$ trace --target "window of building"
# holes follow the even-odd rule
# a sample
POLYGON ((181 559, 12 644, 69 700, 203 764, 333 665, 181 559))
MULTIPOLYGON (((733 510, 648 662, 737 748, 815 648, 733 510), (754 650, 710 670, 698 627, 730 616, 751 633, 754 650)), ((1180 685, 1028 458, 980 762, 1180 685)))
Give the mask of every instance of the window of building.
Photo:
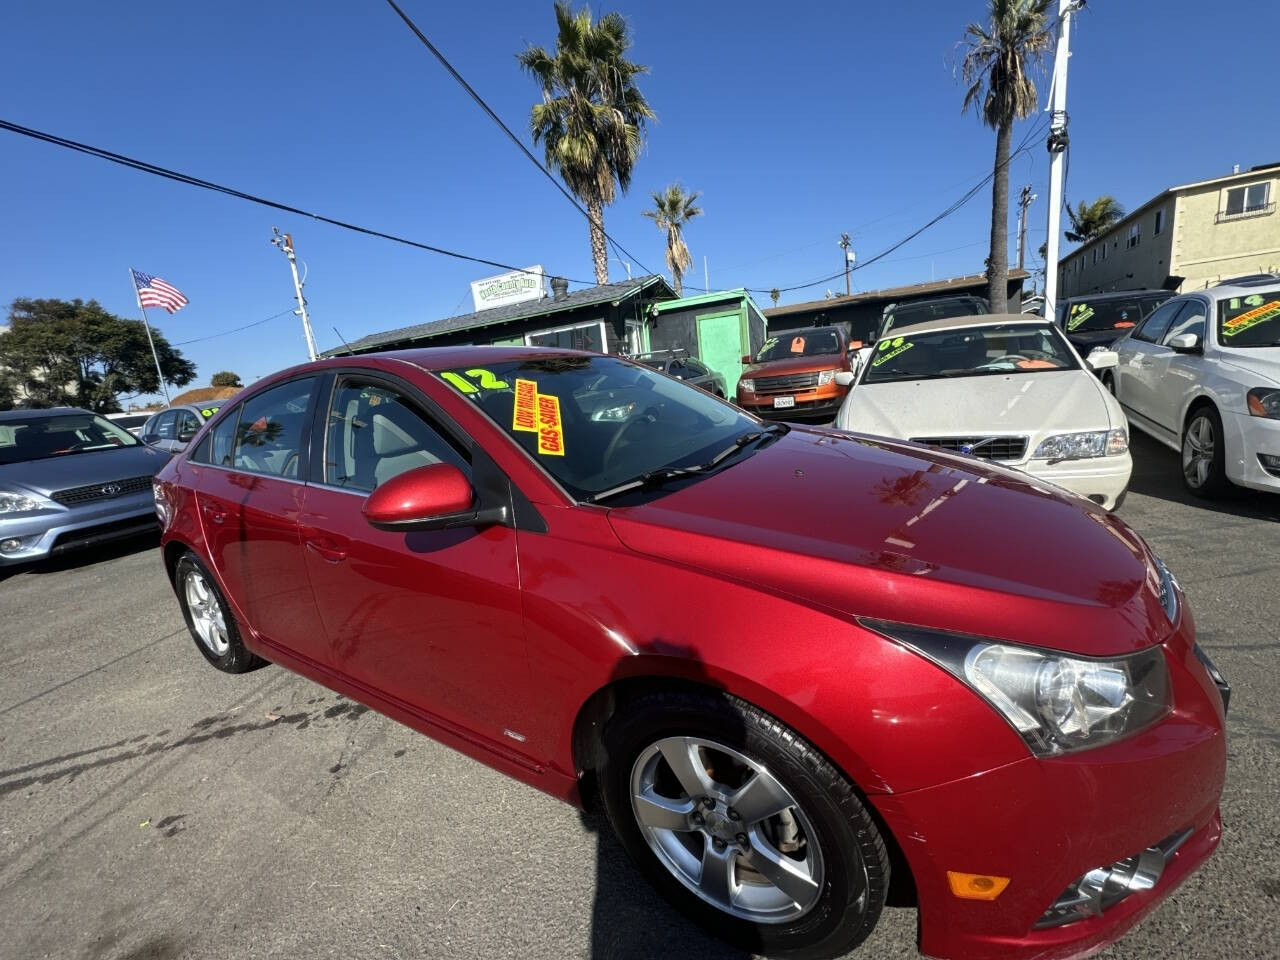
POLYGON ((1218 218, 1218 220, 1262 214, 1270 211, 1269 196, 1270 180, 1228 189, 1224 191, 1225 197, 1224 207, 1218 218))
POLYGON ((1156 211, 1155 216, 1154 229, 1153 234, 1157 236, 1161 234, 1164 228, 1165 214, 1165 210, 1161 209, 1156 211))
POLYGON ((1130 226, 1126 244, 1127 248, 1134 248, 1140 244, 1141 236, 1141 232, 1140 223, 1136 222, 1130 226))
POLYGON ((1078 261, 1078 268, 1081 273, 1083 273, 1085 269, 1086 265, 1085 259, 1083 255, 1081 255, 1078 261))
POLYGON ((526 345, 590 351, 601 353, 605 352, 606 337, 603 321, 593 321, 587 323, 535 332, 526 334, 526 345))
POLYGON ((1098 261, 1098 250, 1096 246, 1092 251, 1091 258, 1093 265, 1096 265, 1098 261))
POLYGON ((1107 258, 1107 245, 1105 241, 1101 244, 1101 258, 1104 262, 1107 258))

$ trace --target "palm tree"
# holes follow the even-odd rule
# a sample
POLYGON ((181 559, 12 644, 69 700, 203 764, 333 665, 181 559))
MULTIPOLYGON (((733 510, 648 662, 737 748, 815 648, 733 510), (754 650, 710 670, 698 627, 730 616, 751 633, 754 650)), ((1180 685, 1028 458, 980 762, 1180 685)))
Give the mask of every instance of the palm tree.
POLYGON ((642 215, 653 220, 659 229, 665 231, 667 239, 665 259, 672 276, 674 289, 677 296, 682 296, 682 275, 692 265, 692 258, 683 237, 683 227, 693 218, 702 215, 704 211, 695 205, 701 192, 685 193, 678 183, 673 183, 662 190, 651 193, 654 209, 643 211, 642 215))
POLYGON ((603 226, 603 206, 613 203, 619 191, 626 192, 641 147, 645 122, 656 117, 634 81, 649 69, 624 57, 631 42, 624 17, 613 11, 594 22, 588 7, 572 13, 568 0, 557 0, 554 7, 558 30, 554 55, 534 44, 516 56, 520 64, 539 84, 543 101, 531 107, 530 126, 534 144, 544 143, 547 167, 558 172, 570 190, 582 201, 588 212, 591 246, 597 282, 608 283, 606 238, 603 226))
POLYGON ((1075 210, 1067 205, 1067 213, 1074 229, 1065 233, 1066 238, 1072 242, 1085 243, 1103 234, 1125 216, 1125 209, 1111 195, 1102 195, 1091 202, 1081 201, 1075 210))
POLYGON ((1008 183, 1011 132, 1014 122, 1030 115, 1037 108, 1038 98, 1032 74, 1043 66, 1044 57, 1052 45, 1052 32, 1047 11, 1053 0, 989 0, 989 24, 969 23, 962 42, 966 48, 961 68, 963 81, 968 86, 961 110, 974 109, 987 126, 996 130, 990 250, 987 262, 988 298, 993 312, 1005 312, 1007 307, 1008 183))
POLYGON ((769 295, 772 301, 774 306, 776 307, 780 298, 780 293, 779 289, 775 287, 770 291, 769 295))

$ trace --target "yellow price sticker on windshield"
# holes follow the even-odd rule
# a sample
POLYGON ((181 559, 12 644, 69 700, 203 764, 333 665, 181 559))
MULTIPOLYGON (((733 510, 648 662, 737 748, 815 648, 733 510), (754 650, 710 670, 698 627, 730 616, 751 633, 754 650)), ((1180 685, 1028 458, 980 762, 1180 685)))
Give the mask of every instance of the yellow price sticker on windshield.
POLYGON ((914 346, 913 342, 905 341, 903 337, 898 337, 892 340, 884 339, 878 346, 878 354, 872 362, 872 367, 877 367, 910 349, 914 346))
POLYGON ((515 395, 513 413, 513 431, 538 432, 537 400, 538 396, 536 381, 516 378, 515 395))
POLYGON ((1091 306, 1085 305, 1075 305, 1072 309, 1067 325, 1068 331, 1073 331, 1094 315, 1095 311, 1091 306))
POLYGON ((537 432, 538 436, 537 449, 539 454, 547 455, 564 456, 564 436, 558 397, 539 393, 537 397, 537 432))
POLYGON ((1226 321, 1223 325, 1223 336, 1231 337, 1264 322, 1280 317, 1280 301, 1272 301, 1226 321))

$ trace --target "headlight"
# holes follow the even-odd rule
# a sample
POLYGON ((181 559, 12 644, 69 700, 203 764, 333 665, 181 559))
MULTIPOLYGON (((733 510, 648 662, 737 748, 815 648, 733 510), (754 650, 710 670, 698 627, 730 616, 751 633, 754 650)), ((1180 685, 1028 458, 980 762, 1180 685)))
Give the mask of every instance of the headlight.
POLYGON ((1160 645, 1125 657, 1089 658, 882 621, 862 620, 864 626, 903 644, 943 667, 980 695, 1014 727, 1035 755, 1043 757, 1099 746, 1139 730, 1160 718, 1168 709, 1168 673, 1163 651, 1160 645))
POLYGON ((1256 388, 1247 392, 1247 402, 1248 412, 1253 416, 1276 419, 1280 419, 1280 389, 1256 388))
POLYGON ((738 387, 745 392, 754 392, 755 386, 753 379, 743 378, 738 380, 738 387))
POLYGON ((635 402, 597 409, 591 416, 591 420, 595 422, 619 422, 627 419, 636 407, 635 402))
POLYGON ((45 502, 40 499, 35 499, 26 495, 13 492, 0 491, 0 517, 6 517, 39 511, 45 507, 45 502))
POLYGON ((817 385, 822 386, 829 384, 833 380, 837 371, 835 368, 819 371, 817 385))
POLYGON ((1046 459, 1053 461, 1080 459, 1123 454, 1128 450, 1127 432, 1121 428, 1117 430, 1084 432, 1054 435, 1046 438, 1037 446, 1032 459, 1046 459))

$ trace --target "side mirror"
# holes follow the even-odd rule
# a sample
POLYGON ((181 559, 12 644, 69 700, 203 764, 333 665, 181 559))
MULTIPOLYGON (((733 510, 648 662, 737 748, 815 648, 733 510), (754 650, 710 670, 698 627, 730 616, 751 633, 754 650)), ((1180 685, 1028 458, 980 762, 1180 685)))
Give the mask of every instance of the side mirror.
POLYGON ((184 445, 189 444, 194 438, 198 431, 189 430, 181 432, 177 435, 177 441, 184 445))
POLYGON ((841 370, 836 372, 835 379, 836 384, 842 387, 847 387, 851 386, 855 378, 855 374, 850 371, 845 371, 841 370))
POLYGON ((1114 351, 1099 347, 1092 351, 1085 360, 1087 364, 1093 371, 1117 367, 1119 363, 1119 355, 1114 351))
POLYGON ((1200 338, 1197 334, 1191 333, 1183 333, 1175 336, 1171 338, 1168 345, 1176 352, 1181 353, 1195 353, 1201 351, 1200 338))
POLYGON ((449 464, 437 463, 416 468, 396 476, 376 488, 365 501, 363 511, 366 520, 376 528, 397 531, 442 529, 447 527, 475 525, 500 519, 484 517, 474 507, 475 497, 470 483, 459 469, 449 464))

